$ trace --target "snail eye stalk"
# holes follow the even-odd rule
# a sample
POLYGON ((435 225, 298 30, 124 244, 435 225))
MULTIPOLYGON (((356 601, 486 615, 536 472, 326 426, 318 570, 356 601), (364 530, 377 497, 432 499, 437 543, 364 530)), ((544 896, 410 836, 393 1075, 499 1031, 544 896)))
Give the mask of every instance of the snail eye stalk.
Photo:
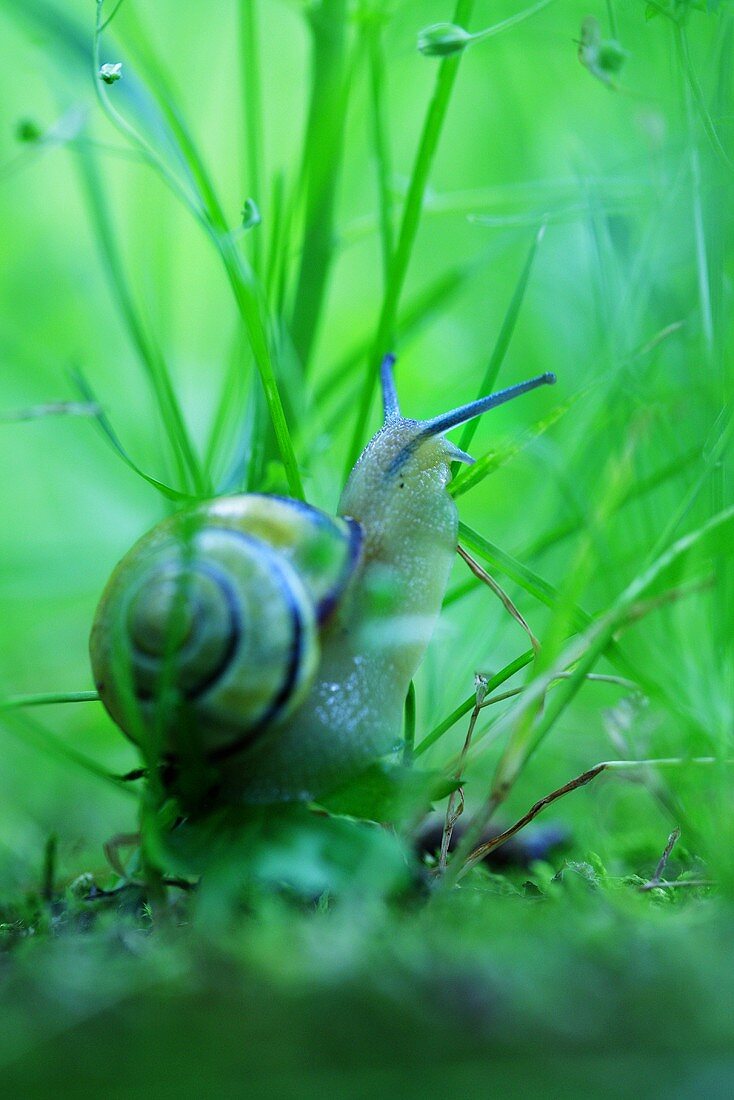
POLYGON ((441 434, 481 415, 485 412, 543 385, 554 385, 557 377, 550 371, 528 380, 517 384, 482 398, 424 422, 420 434, 421 439, 441 434))
MULTIPOLYGON (((550 371, 533 378, 514 385, 423 422, 417 440, 423 439, 441 434, 523 394, 543 385, 554 385, 557 377, 550 371)), ((384 417, 385 423, 401 417, 393 369, 396 359, 394 353, 387 353, 381 363, 380 372, 384 417)), ((467 457, 462 453, 456 457, 465 462, 467 457)))
POLYGON ((384 357, 381 364, 380 371, 384 416, 385 422, 401 417, 398 398, 394 380, 393 367, 397 357, 393 354, 388 352, 384 357))

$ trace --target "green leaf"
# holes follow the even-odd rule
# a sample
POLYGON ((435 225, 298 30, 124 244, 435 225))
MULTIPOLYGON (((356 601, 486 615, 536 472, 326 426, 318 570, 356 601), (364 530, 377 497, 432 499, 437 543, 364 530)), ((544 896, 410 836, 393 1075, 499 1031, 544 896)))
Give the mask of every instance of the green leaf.
POLYGON ((162 872, 202 878, 197 892, 195 920, 208 929, 230 923, 233 911, 239 910, 243 896, 252 896, 252 887, 273 890, 309 901, 324 896, 384 897, 404 889, 411 876, 404 849, 395 834, 366 822, 322 815, 297 804, 288 806, 221 808, 208 817, 187 821, 173 828, 168 806, 158 820, 153 814, 142 822, 146 851, 162 872))
POLYGON ((437 770, 419 770, 399 765, 377 763, 370 767, 356 778, 320 800, 320 804, 331 813, 384 823, 397 823, 408 819, 423 811, 427 811, 433 802, 448 796, 460 784, 457 780, 448 778, 437 770))

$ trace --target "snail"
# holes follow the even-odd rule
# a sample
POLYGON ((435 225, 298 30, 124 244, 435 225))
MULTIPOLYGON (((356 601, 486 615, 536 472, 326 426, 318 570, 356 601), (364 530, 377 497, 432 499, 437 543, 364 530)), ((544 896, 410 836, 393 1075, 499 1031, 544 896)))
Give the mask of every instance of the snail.
POLYGON ((148 764, 173 763, 179 772, 204 767, 217 773, 218 796, 227 802, 264 803, 313 800, 342 785, 400 742, 406 693, 431 637, 442 604, 457 543, 458 514, 447 488, 452 461, 473 462, 444 436, 448 430, 555 378, 546 373, 426 421, 401 416, 392 371, 394 356, 384 358, 381 373, 385 423, 364 450, 350 474, 335 517, 296 499, 264 494, 241 494, 201 503, 164 520, 137 543, 116 567, 99 602, 90 637, 91 664, 98 693, 111 717, 138 746, 148 764))

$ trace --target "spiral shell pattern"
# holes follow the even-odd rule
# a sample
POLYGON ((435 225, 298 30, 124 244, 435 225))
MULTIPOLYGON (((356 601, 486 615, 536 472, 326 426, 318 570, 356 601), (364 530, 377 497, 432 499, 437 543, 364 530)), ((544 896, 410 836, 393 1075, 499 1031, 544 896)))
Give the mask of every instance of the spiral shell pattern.
POLYGON ((255 494, 220 499, 169 519, 145 536, 117 566, 103 595, 92 630, 90 646, 95 683, 107 710, 124 731, 156 758, 183 754, 214 758, 245 749, 294 711, 309 689, 319 661, 319 634, 340 598, 359 557, 362 530, 353 521, 334 518, 299 501, 255 494))

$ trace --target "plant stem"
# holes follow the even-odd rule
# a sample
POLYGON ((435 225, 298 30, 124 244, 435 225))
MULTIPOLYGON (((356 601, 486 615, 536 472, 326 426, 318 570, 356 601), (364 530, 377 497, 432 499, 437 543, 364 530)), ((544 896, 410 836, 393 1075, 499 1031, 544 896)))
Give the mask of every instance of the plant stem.
MULTIPOLYGON (((734 760, 728 759, 723 761, 713 756, 687 759, 681 758, 663 758, 659 759, 606 761, 599 763, 534 803, 527 812, 510 827, 477 848, 457 859, 460 854, 459 848, 440 881, 442 888, 454 886, 472 867, 523 829, 548 806, 567 794, 588 784, 605 771, 658 767, 694 765, 733 765, 734 760)), ((671 851, 680 834, 677 828, 670 836, 654 878, 645 888, 651 889, 656 884, 655 877, 664 870, 671 851)), ((470 837, 468 831, 462 842, 462 850, 468 837, 470 845, 474 843, 474 826, 473 822, 470 837)), ((492 813, 481 813, 481 832, 492 813)))
MULTIPOLYGON (((402 293, 420 222, 426 187, 458 71, 461 55, 456 54, 444 58, 440 64, 432 98, 428 108, 404 206, 397 244, 390 268, 375 336, 369 356, 361 394, 358 399, 354 430, 347 456, 345 479, 358 455, 376 384, 379 365, 385 353, 394 346, 396 321, 402 293)), ((457 0, 452 22, 465 27, 471 18, 475 0, 457 0)))
POLYGON ((555 0, 539 0, 536 4, 513 15, 502 21, 476 33, 471 36, 472 42, 477 42, 492 37, 505 31, 515 26, 536 14, 555 0))
MULTIPOLYGON (((462 877, 475 865, 498 847, 505 843, 530 823, 539 813, 561 797, 587 784, 608 768, 605 763, 600 763, 575 778, 536 802, 524 815, 509 828, 474 850, 455 868, 456 859, 452 860, 452 864, 444 879, 446 884, 450 886, 449 875, 453 870, 453 880, 457 881, 462 877)), ((482 829, 486 823, 486 815, 482 814, 482 829)))
MULTIPOLYGON (((546 227, 544 223, 534 236, 522 270, 503 321, 486 370, 477 393, 478 397, 490 392, 495 384, 514 332, 526 291, 537 249, 544 236, 546 227)), ((465 423, 458 445, 461 450, 468 451, 479 425, 478 419, 465 423)))
POLYGON ((377 177, 381 242, 384 278, 386 288, 392 261, 394 244, 393 239, 390 154, 389 150, 384 93, 386 82, 386 75, 382 45, 382 25, 379 18, 375 18, 366 29, 367 46, 369 58, 369 71, 373 138, 377 171, 377 177))
MULTIPOLYGON (((264 196, 264 145, 261 78, 259 58, 258 0, 240 0, 239 13, 241 72, 243 96, 243 110, 245 129, 245 151, 247 191, 262 211, 264 196)), ((253 269, 258 279, 262 279, 263 241, 262 227, 255 227, 251 235, 253 269)))
POLYGON ((295 294, 291 330, 292 341, 305 372, 308 366, 322 312, 334 247, 334 226, 335 204, 343 146, 347 104, 347 0, 323 0, 322 4, 311 11, 312 47, 311 97, 304 143, 302 186, 305 196, 305 221, 299 274, 295 294))
MULTIPOLYGON (((414 753, 415 757, 421 755, 434 744, 467 713, 472 709, 476 702, 476 691, 428 734, 417 746, 414 753)), ((488 679, 487 688, 487 693, 491 692, 533 661, 535 655, 533 650, 531 649, 511 662, 495 675, 488 679)))
POLYGON ((670 856, 675 845, 679 839, 681 834, 681 828, 677 826, 669 836, 665 848, 657 865, 654 873, 648 884, 646 884, 647 888, 651 888, 662 880, 670 856))
POLYGON ((77 159, 104 271, 131 339, 151 386, 172 453, 178 479, 185 493, 192 487, 200 495, 204 495, 205 478, 191 439, 171 378, 167 363, 155 342, 149 335, 139 309, 122 260, 105 194, 96 162, 90 150, 80 150, 77 159))
POLYGON ((33 746, 50 757, 75 768, 79 768, 121 791, 128 797, 136 797, 134 791, 118 777, 108 772, 95 761, 70 746, 41 724, 27 716, 7 706, 0 706, 0 724, 24 744, 33 746))
POLYGON ((459 555, 466 563, 475 577, 488 586, 501 602, 505 609, 527 634, 536 657, 540 650, 540 643, 522 614, 508 595, 490 574, 485 570, 459 545, 457 549, 459 555))
POLYGON ((691 59, 687 34, 684 24, 675 22, 676 45, 688 89, 686 106, 689 117, 689 126, 692 113, 692 107, 694 103, 701 118, 702 124, 714 151, 724 166, 731 172, 734 167, 722 143, 707 105, 691 59))
MULTIPOLYGON (((447 858, 455 825, 464 810, 464 792, 461 786, 449 795, 441 844, 438 868, 438 873, 443 874, 446 869, 447 858)), ((465 761, 470 747, 475 726, 487 692, 488 684, 486 677, 476 675, 475 703, 470 719, 464 743, 455 773, 455 779, 460 781, 465 761)))
POLYGON ((99 694, 95 691, 81 691, 77 692, 54 692, 12 696, 1 702, 0 707, 18 708, 93 701, 99 701, 99 694))
POLYGON ((702 178, 700 158, 694 127, 694 114, 691 87, 686 65, 687 50, 683 27, 675 23, 674 29, 679 58, 684 71, 683 91, 691 176, 692 209, 698 281, 699 307, 704 342, 709 359, 713 353, 714 331, 706 243, 706 237, 701 199, 702 189, 702 178))
MULTIPOLYGON (((302 500, 304 495, 301 479, 277 381, 275 365, 271 351, 268 319, 261 287, 229 231, 225 215, 197 148, 182 119, 163 67, 138 26, 139 47, 156 79, 156 87, 162 111, 179 148, 198 202, 193 201, 159 155, 136 129, 127 122, 111 104, 109 96, 95 75, 95 85, 100 102, 110 121, 126 138, 140 149, 148 161, 161 175, 209 236, 223 263, 252 347, 254 359, 260 375, 275 435, 291 494, 302 500)), ((99 67, 99 30, 103 0, 97 0, 97 21, 94 42, 95 67, 99 67)))

